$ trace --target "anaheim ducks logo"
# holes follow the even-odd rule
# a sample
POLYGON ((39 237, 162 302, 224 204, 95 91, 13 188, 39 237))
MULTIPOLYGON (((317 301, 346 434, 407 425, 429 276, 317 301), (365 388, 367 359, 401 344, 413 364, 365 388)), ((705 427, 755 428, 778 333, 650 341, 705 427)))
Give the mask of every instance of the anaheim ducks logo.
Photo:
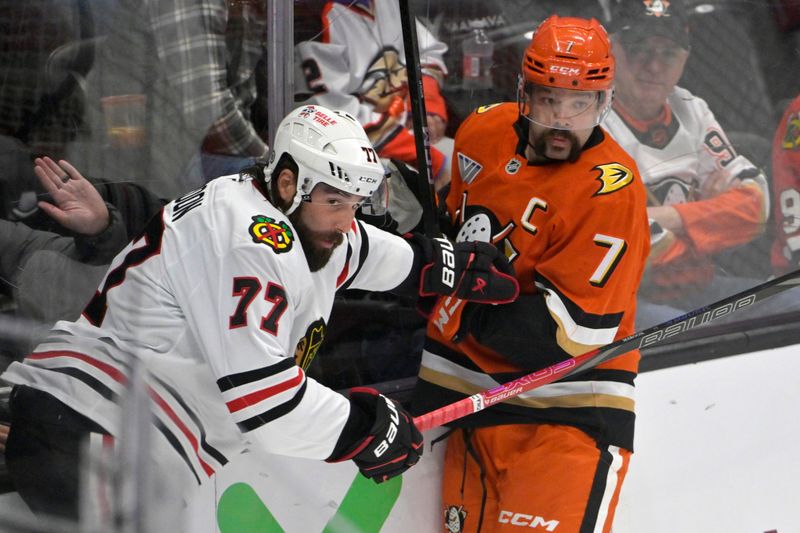
POLYGON ((297 365, 306 371, 317 354, 324 340, 325 335, 326 325, 323 319, 318 319, 311 323, 308 327, 304 336, 298 343, 295 350, 295 360, 297 365))
POLYGON ((465 512, 462 505, 457 507, 452 505, 446 508, 444 512, 445 520, 445 528, 451 533, 462 533, 464 526, 464 524, 467 514, 466 510, 465 512))
POLYGON ((594 167, 595 170, 600 170, 600 175, 596 178, 602 183, 599 189, 594 196, 613 193, 621 189, 630 184, 633 180, 633 172, 626 167, 618 163, 608 163, 594 167))
POLYGON ((496 104, 483 105, 478 107, 476 111, 476 114, 481 114, 486 112, 502 104, 498 103, 494 103, 496 104))
POLYGON ((786 130, 782 142, 782 147, 787 150, 795 150, 800 148, 800 112, 790 116, 786 126, 786 130))
POLYGON ((294 240, 293 232, 290 226, 284 221, 276 221, 275 219, 262 215, 257 215, 252 217, 252 223, 249 228, 249 232, 255 243, 264 244, 268 245, 276 254, 288 252, 292 247, 294 240))

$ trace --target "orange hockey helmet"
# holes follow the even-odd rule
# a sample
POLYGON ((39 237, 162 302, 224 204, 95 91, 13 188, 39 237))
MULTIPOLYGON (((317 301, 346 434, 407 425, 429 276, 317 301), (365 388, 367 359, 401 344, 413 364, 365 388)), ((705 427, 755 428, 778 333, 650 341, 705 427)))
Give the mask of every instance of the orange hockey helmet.
POLYGON ((536 30, 523 58, 518 90, 518 100, 521 115, 540 125, 564 129, 582 129, 599 124, 611 108, 615 62, 607 32, 597 20, 553 15, 542 22, 536 30), (592 91, 597 93, 597 106, 585 107, 585 102, 571 105, 574 111, 564 111, 570 105, 550 104, 552 99, 550 94, 540 95, 546 93, 560 92, 560 96, 582 94, 585 99, 592 91), (533 95, 538 90, 539 98, 533 95))
POLYGON ((525 52, 522 64, 522 73, 524 80, 544 86, 578 90, 603 90, 611 88, 613 84, 615 64, 607 32, 597 20, 553 15, 541 23, 535 32, 531 41, 525 52))

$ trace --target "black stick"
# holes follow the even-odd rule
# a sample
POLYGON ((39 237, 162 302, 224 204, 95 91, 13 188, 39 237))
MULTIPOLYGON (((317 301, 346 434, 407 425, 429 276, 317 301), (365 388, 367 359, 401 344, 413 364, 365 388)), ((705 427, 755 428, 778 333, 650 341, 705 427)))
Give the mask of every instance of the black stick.
POLYGON ((601 347, 473 395, 414 418, 414 423, 421 432, 480 411, 490 406, 576 373, 589 369, 606 360, 633 350, 659 344, 670 338, 678 337, 691 330, 768 298, 776 294, 800 286, 800 269, 779 277, 657 325, 651 327, 601 347))
POLYGON ((420 185, 419 198, 423 199, 422 205, 423 213, 422 217, 425 234, 431 237, 437 237, 441 235, 436 212, 435 193, 430 150, 430 139, 427 124, 427 116, 425 105, 415 20, 409 6, 409 0, 398 0, 401 14, 401 20, 410 98, 412 110, 412 119, 417 157, 417 166, 420 177, 425 176, 429 187, 424 186, 424 180, 417 180, 420 185))

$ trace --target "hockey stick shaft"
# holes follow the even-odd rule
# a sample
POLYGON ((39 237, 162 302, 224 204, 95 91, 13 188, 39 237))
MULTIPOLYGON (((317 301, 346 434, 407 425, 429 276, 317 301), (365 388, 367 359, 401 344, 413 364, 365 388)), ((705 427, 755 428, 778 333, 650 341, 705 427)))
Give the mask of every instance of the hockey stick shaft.
POLYGON ((419 192, 423 201, 422 216, 425 235, 432 237, 437 237, 441 235, 435 209, 435 193, 430 145, 430 139, 428 130, 418 46, 415 19, 409 7, 409 0, 398 0, 400 9, 402 30, 408 80, 408 84, 417 159, 417 166, 420 176, 425 176, 428 186, 420 186, 419 192))
POLYGON ((800 270, 796 270, 747 290, 743 291, 660 324, 656 325, 604 346, 521 377, 491 389, 486 390, 414 418, 414 423, 420 431, 431 429, 480 411, 495 404, 563 378, 579 371, 591 368, 606 360, 633 350, 661 344, 664 340, 677 338, 689 331, 780 293, 800 285, 800 270))

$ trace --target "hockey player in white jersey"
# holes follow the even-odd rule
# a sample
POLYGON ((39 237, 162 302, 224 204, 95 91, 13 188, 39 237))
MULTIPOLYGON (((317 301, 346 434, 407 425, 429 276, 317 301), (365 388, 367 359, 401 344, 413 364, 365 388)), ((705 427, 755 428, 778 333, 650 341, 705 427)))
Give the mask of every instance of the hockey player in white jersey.
POLYGON ((384 169, 361 126, 349 115, 317 106, 306 106, 292 111, 279 125, 267 170, 224 176, 166 205, 141 234, 114 259, 98 290, 76 322, 58 322, 47 337, 22 363, 13 363, 1 378, 14 385, 10 402, 12 424, 6 450, 7 465, 18 491, 34 511, 76 517, 78 443, 91 432, 117 437, 125 423, 119 405, 135 363, 143 365, 156 428, 152 453, 164 466, 162 474, 181 479, 185 487, 198 487, 248 445, 272 453, 337 462, 352 459, 364 475, 379 482, 399 474, 417 462, 422 452, 422 436, 401 406, 370 389, 354 389, 347 398, 304 375, 322 342, 336 291, 346 289, 452 295, 480 302, 513 301, 519 288, 504 257, 493 246, 481 243, 452 244, 444 239, 400 238, 353 219, 357 207, 383 195, 384 169))

